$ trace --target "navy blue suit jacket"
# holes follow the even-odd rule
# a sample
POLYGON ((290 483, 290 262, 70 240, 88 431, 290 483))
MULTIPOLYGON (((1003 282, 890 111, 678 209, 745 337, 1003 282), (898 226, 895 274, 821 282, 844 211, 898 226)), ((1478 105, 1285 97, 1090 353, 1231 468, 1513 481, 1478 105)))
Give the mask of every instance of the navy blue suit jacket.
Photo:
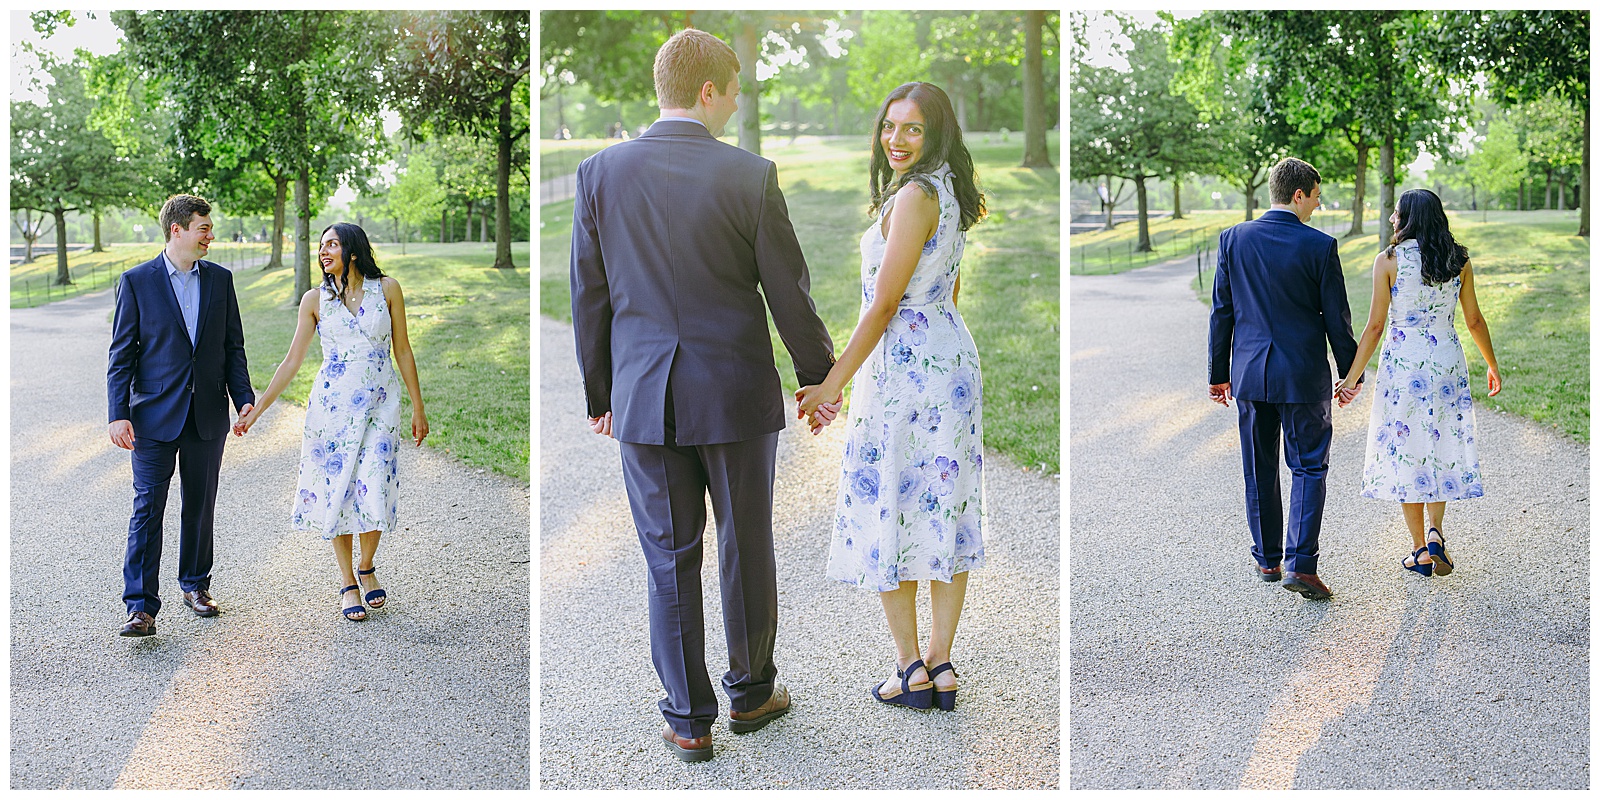
POLYGON ((1357 350, 1336 239, 1302 223, 1292 212, 1274 208, 1255 220, 1233 226, 1220 234, 1210 327, 1209 384, 1232 383, 1232 395, 1243 400, 1278 403, 1313 403, 1331 399, 1334 379, 1348 371, 1357 350), (1338 376, 1331 376, 1326 357, 1330 346, 1338 367, 1338 376))
POLYGON ((794 363, 800 385, 814 385, 825 379, 833 361, 833 345, 809 295, 809 276, 771 161, 719 141, 696 121, 662 120, 634 140, 613 145, 582 162, 577 171, 571 254, 571 301, 579 361, 590 418, 612 411, 615 438, 635 444, 665 444, 665 407, 670 383, 677 445, 697 445, 746 441, 784 429, 788 415, 772 351, 766 309, 794 363))
POLYGON ((179 437, 193 403, 197 431, 203 440, 226 435, 231 426, 227 406, 230 394, 236 409, 256 401, 249 380, 239 309, 230 271, 216 264, 199 260, 200 300, 195 343, 191 343, 161 256, 124 272, 118 282, 107 378, 109 421, 131 420, 135 436, 169 442, 179 437))

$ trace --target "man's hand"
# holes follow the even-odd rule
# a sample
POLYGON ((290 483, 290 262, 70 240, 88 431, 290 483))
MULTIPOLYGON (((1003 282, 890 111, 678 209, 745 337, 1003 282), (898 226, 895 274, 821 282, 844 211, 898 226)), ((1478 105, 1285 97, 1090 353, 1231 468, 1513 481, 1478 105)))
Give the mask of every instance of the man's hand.
POLYGON ((1226 382, 1219 384, 1214 384, 1209 386, 1209 396, 1212 401, 1227 407, 1231 398, 1231 382, 1226 382))
POLYGON ((232 426, 232 431, 236 437, 242 437, 250 428, 256 420, 250 417, 254 408, 253 404, 247 403, 239 409, 238 417, 232 426))
POLYGON ((842 405, 842 392, 835 401, 820 403, 816 409, 807 419, 812 435, 818 435, 824 427, 828 426, 835 420, 842 405))
POLYGON ((123 449, 133 450, 135 440, 134 431, 130 420, 117 420, 109 424, 108 434, 113 444, 123 449))
POLYGON ((615 438, 612 429, 612 412, 607 411, 602 417, 596 418, 588 418, 588 424, 593 433, 609 437, 615 438))

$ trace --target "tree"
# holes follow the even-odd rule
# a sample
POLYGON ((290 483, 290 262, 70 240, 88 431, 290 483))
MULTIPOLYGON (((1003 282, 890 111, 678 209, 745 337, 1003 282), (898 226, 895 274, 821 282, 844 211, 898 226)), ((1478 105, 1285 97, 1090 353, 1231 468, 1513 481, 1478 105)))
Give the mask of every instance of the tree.
POLYGON ((1043 75, 1043 30, 1045 19, 1045 11, 1027 11, 1024 27, 1025 39, 1024 93, 1024 156, 1021 166, 1025 168, 1052 168, 1047 146, 1046 134, 1048 113, 1046 108, 1043 75))
POLYGON ((1100 176, 1117 176, 1133 182, 1139 211, 1139 250, 1146 253, 1154 249, 1149 234, 1147 182, 1165 175, 1184 173, 1206 160, 1209 143, 1197 109, 1187 98, 1169 89, 1177 66, 1169 59, 1165 34, 1156 30, 1125 27, 1123 33, 1133 42, 1133 49, 1125 53, 1130 67, 1127 72, 1084 64, 1080 57, 1073 60, 1073 97, 1074 119, 1071 128, 1072 170, 1076 180, 1092 180, 1100 176))
MULTIPOLYGON (((1489 123, 1487 138, 1467 161, 1467 170, 1475 186, 1480 187, 1491 197, 1499 195, 1518 186, 1526 175, 1527 161, 1520 145, 1515 127, 1507 120, 1494 120, 1489 123)), ((1487 202, 1483 206, 1485 222, 1487 219, 1487 202)))
POLYGON ((496 143, 496 237, 495 268, 511 268, 510 176, 515 168, 526 174, 528 155, 525 139, 529 132, 530 15, 523 11, 457 11, 402 14, 399 44, 390 79, 391 98, 409 128, 425 135, 458 132, 496 143))
POLYGON ((1588 236, 1590 228, 1591 131, 1589 105, 1589 11, 1583 10, 1520 11, 1495 10, 1463 12, 1442 12, 1430 17, 1426 31, 1437 48, 1438 58, 1462 76, 1487 74, 1491 96, 1504 105, 1518 105, 1553 96, 1583 108, 1579 236, 1588 236))
POLYGON ((313 214, 340 180, 363 178, 385 154, 375 85, 382 85, 389 38, 372 13, 344 11, 116 11, 111 18, 125 32, 127 52, 147 83, 157 86, 164 99, 159 111, 171 117, 175 133, 169 149, 190 177, 226 178, 253 162, 275 183, 274 208, 281 207, 288 184, 294 187, 296 294, 310 289, 310 222, 313 214))

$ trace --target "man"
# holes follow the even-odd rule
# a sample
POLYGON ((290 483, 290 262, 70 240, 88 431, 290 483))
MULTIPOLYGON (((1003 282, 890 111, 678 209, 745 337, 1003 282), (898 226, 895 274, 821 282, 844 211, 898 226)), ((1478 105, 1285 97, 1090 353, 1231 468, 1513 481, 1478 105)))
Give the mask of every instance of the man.
MULTIPOLYGON (((1331 400, 1333 382, 1349 368, 1357 351, 1336 240, 1305 224, 1320 203, 1320 175, 1309 163, 1288 157, 1272 168, 1268 181, 1273 205, 1259 219, 1231 227, 1220 235, 1210 329, 1210 399, 1226 406, 1230 397, 1237 400, 1249 526, 1253 536, 1257 575, 1266 582, 1283 580, 1283 587, 1308 599, 1328 599, 1332 594, 1317 575, 1318 539, 1324 504, 1329 445, 1332 437, 1331 400), (1280 429, 1285 459, 1292 472, 1292 492, 1285 553, 1284 521, 1277 466, 1280 429), (1325 342, 1332 348, 1339 371, 1330 378, 1325 342)), ((1360 389, 1360 383, 1340 404, 1348 403, 1360 389)))
POLYGON ((223 449, 230 424, 227 408, 230 395, 240 417, 249 412, 255 399, 250 385, 238 304, 229 270, 201 259, 214 239, 209 204, 200 197, 179 194, 169 198, 159 215, 168 242, 161 255, 124 273, 118 282, 107 381, 111 441, 131 451, 135 495, 124 568, 124 599, 129 617, 119 633, 135 637, 155 634, 154 618, 161 608, 158 579, 162 547, 162 525, 170 481, 176 464, 182 487, 179 581, 185 604, 202 618, 219 613, 209 592, 213 547, 213 516, 223 449))
MULTIPOLYGON (((833 362, 833 345, 808 295, 809 275, 780 191, 774 163, 715 139, 737 107, 739 61, 730 47, 710 34, 688 28, 671 37, 657 53, 653 71, 662 117, 637 139, 616 144, 582 162, 577 172, 571 267, 573 319, 591 429, 619 440, 628 497, 648 568, 652 659, 667 696, 658 704, 667 722, 661 738, 669 751, 686 762, 711 759, 711 729, 719 704, 706 670, 700 571, 707 491, 715 509, 729 668, 724 676, 733 733, 752 732, 789 710, 788 691, 775 680, 776 584, 771 515, 777 437, 787 421, 782 390, 772 355, 763 297, 796 368, 800 386, 821 383, 833 362)), ((837 402, 811 422, 814 433, 838 410, 837 402)))

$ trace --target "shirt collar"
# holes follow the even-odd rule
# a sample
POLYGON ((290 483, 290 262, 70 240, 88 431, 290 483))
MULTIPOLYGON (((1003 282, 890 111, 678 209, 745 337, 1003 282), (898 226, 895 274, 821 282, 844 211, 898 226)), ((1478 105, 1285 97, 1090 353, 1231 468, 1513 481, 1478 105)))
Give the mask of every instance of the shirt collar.
POLYGON ((693 122, 709 129, 703 121, 691 117, 679 116, 662 116, 656 121, 686 121, 693 122))
POLYGON ((191 265, 191 269, 186 273, 181 273, 170 259, 164 249, 161 252, 161 257, 166 267, 166 271, 170 277, 174 275, 182 274, 186 276, 198 274, 198 261, 191 265))

